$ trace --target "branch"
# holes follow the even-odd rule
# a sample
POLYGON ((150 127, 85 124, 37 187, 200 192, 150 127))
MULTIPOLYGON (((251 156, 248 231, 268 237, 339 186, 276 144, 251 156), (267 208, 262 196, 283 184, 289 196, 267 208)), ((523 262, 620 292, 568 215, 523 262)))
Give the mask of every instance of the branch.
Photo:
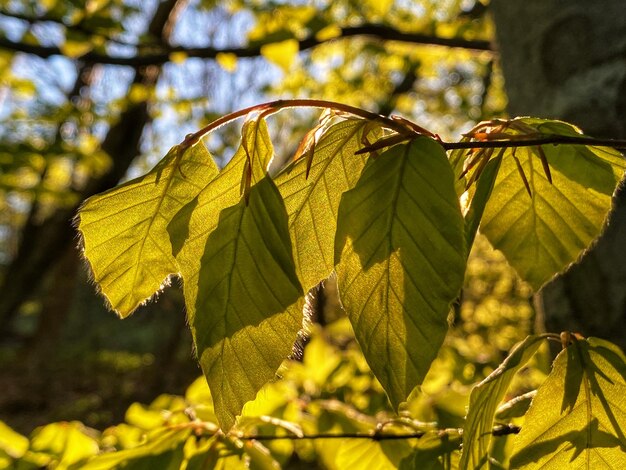
POLYGON ((26 15, 18 12, 10 12, 3 9, 0 11, 0 15, 10 18, 20 20, 26 22, 31 25, 38 23, 52 23, 63 27, 68 31, 73 31, 81 33, 87 36, 92 36, 96 35, 101 36, 108 41, 125 46, 136 47, 136 45, 118 39, 112 36, 109 32, 99 31, 95 31, 89 28, 83 26, 80 22, 71 24, 69 24, 59 17, 47 14, 35 16, 26 15))
POLYGON ((425 135, 435 138, 445 150, 461 149, 492 148, 505 148, 539 146, 552 144, 587 145, 620 149, 626 149, 626 140, 614 139, 601 139, 585 136, 547 135, 535 138, 526 138, 517 135, 514 139, 482 141, 470 141, 452 142, 442 141, 439 137, 425 129, 407 120, 398 118, 390 118, 345 104, 325 100, 305 99, 285 99, 254 105, 220 117, 198 131, 187 136, 181 145, 186 146, 191 146, 211 132, 232 121, 245 116, 252 112, 260 112, 265 116, 285 109, 306 107, 325 108, 348 114, 379 123, 384 127, 397 133, 381 140, 356 152, 358 154, 366 153, 413 139, 421 135, 425 135))
POLYGON ((446 150, 461 149, 490 148, 507 148, 528 147, 552 144, 555 145, 561 144, 580 145, 587 145, 601 147, 611 147, 619 150, 626 149, 626 140, 620 139, 601 139, 583 136, 547 135, 543 137, 528 139, 517 138, 509 140, 477 141, 449 142, 441 141, 440 143, 446 150))
MULTIPOLYGON (((288 434, 280 436, 276 435, 252 435, 236 436, 240 440, 252 440, 263 441, 286 440, 306 440, 329 439, 368 439, 376 441, 391 440, 399 440, 420 438, 427 434, 427 431, 414 431, 416 432, 391 434, 379 433, 374 432, 366 433, 323 433, 300 435, 292 434, 288 434)), ((521 431, 521 427, 513 424, 501 424, 494 427, 491 433, 494 436, 501 436, 517 434, 521 431)), ((456 434, 460 434, 459 429, 442 429, 437 431, 440 435, 452 432, 456 434)))
MULTIPOLYGON (((341 34, 333 39, 319 40, 313 35, 298 42, 300 51, 310 49, 322 44, 342 38, 363 36, 378 39, 384 41, 395 41, 415 44, 434 45, 480 51, 489 51, 493 49, 490 41, 480 40, 468 40, 461 38, 445 38, 417 33, 403 32, 385 25, 375 24, 365 24, 360 26, 341 28, 341 34)), ((91 51, 79 58, 84 62, 116 65, 139 66, 159 65, 169 62, 171 53, 184 53, 189 57, 208 59, 215 59, 219 53, 233 54, 239 58, 256 57, 261 55, 261 44, 239 48, 225 48, 219 49, 211 47, 189 48, 182 46, 165 47, 156 52, 147 53, 129 57, 110 55, 95 51, 91 51)), ((32 54, 42 58, 46 58, 57 55, 63 55, 62 51, 57 46, 46 46, 34 45, 13 41, 6 38, 0 38, 0 49, 32 54)))

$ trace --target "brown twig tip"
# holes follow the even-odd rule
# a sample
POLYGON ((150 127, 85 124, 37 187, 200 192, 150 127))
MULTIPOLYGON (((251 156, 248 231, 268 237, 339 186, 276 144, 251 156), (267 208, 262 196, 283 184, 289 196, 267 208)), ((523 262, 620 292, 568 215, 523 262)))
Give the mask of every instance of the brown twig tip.
POLYGON ((549 183, 552 184, 552 178, 549 164, 545 154, 540 144, 536 148, 543 167, 544 172, 549 183))
POLYGON ((513 153, 513 158, 516 164, 517 169, 523 182, 527 192, 530 197, 532 198, 532 194, 529 182, 523 168, 521 163, 517 156, 513 153))

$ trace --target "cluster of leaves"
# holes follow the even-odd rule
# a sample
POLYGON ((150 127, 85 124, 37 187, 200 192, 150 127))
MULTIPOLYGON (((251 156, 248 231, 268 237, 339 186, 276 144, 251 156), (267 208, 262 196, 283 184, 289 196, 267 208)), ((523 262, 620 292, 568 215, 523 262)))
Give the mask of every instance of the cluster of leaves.
MULTIPOLYGON (((512 468, 541 468, 549 457, 555 462, 555 467, 586 462, 594 468, 607 461, 609 468, 621 468, 625 461, 623 433, 620 428, 621 398, 626 390, 626 357, 613 345, 597 339, 564 338, 570 345, 557 357, 552 371, 538 391, 515 397, 497 406, 516 387, 511 385, 514 374, 521 369, 546 338, 532 335, 514 348, 503 364, 472 391, 469 414, 463 429, 454 427, 442 428, 443 416, 437 414, 435 400, 427 404, 420 395, 413 397, 399 418, 389 408, 383 390, 372 374, 351 337, 350 325, 340 320, 324 332, 315 328, 301 362, 291 362, 280 380, 266 385, 255 400, 246 405, 235 429, 225 434, 218 427, 212 396, 203 377, 189 387, 184 396, 161 395, 148 406, 135 403, 127 409, 125 422, 100 432, 76 422, 53 423, 36 429, 28 439, 4 425, 0 426, 0 468, 75 468, 98 469, 125 468, 297 468, 305 463, 331 469, 354 468, 479 468, 489 461, 510 464, 512 468), (531 397, 534 403, 523 419, 531 397)), ((453 418, 462 424, 465 408, 461 405, 453 418)), ((438 381, 437 374, 431 374, 427 382, 438 381)))
MULTIPOLYGON (((450 304, 459 296, 469 251, 478 228, 534 290, 575 261, 600 233, 625 166, 618 151, 580 145, 542 145, 536 139, 560 137, 574 144, 582 137, 579 131, 566 123, 528 118, 484 123, 474 128, 459 145, 446 144, 411 122, 381 118, 336 104, 306 136, 286 168, 274 153, 264 117, 296 103, 280 102, 256 107, 242 128, 241 146, 221 172, 199 138, 230 116, 176 145, 150 173, 87 201, 79 213, 79 231, 96 281, 113 309, 125 317, 162 287, 172 274, 183 278, 187 309, 198 357, 212 393, 216 421, 225 432, 234 427, 242 410, 275 375, 309 318, 303 315, 304 294, 335 271, 341 300, 366 361, 383 388, 394 410, 398 411, 424 379, 446 336, 450 304), (447 157, 445 148, 458 148, 447 157), (362 117, 345 116, 346 110, 362 117)), ((473 391, 464 436, 463 468, 488 462, 493 415, 515 372, 527 361, 544 337, 532 337, 515 349, 509 359, 473 391)), ((621 382, 595 363, 605 361, 620 374, 624 372, 622 358, 611 345, 568 338, 568 351, 576 349, 579 362, 568 369, 582 368, 586 394, 592 380, 610 425, 592 426, 591 419, 599 415, 587 412, 586 447, 595 449, 601 432, 611 434, 623 448, 612 397, 621 382), (596 373, 610 384, 600 384, 596 373)), ((559 374, 558 360, 551 376, 559 374)), ((562 407, 567 417, 572 407, 562 407)))

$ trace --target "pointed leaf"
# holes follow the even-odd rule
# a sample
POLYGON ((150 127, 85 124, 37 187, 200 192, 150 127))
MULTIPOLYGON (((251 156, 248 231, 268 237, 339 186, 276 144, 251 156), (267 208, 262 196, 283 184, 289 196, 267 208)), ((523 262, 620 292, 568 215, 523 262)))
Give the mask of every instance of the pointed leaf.
POLYGON ((264 384, 273 378, 280 364, 289 354, 302 323, 303 292, 296 275, 292 257, 287 215, 281 196, 265 170, 273 152, 265 121, 250 121, 244 127, 242 145, 226 168, 198 197, 191 214, 181 211, 182 220, 189 220, 188 228, 184 231, 180 219, 175 219, 170 234, 175 241, 185 232, 188 236, 178 256, 183 277, 187 309, 199 359, 210 388, 218 421, 224 430, 231 428, 245 403, 253 399, 264 384), (246 197, 241 197, 241 183, 244 172, 250 175, 250 187, 246 197))
POLYGON ((514 376, 520 368, 524 366, 537 350, 545 338, 538 336, 530 336, 516 346, 498 368, 472 390, 470 397, 470 405, 463 432, 463 449, 459 469, 476 469, 481 468, 488 462, 495 414, 497 407, 502 400, 514 376))
POLYGON ((502 155, 499 154, 486 164, 476 184, 475 190, 472 196, 470 205, 465 217, 465 223, 466 245, 468 249, 472 246, 486 206, 494 187, 502 160, 502 155))
POLYGON ((355 187, 343 195, 340 205, 335 250, 336 268, 341 299, 355 331, 356 337, 371 368, 385 389, 395 409, 423 379, 439 349, 447 330, 447 319, 450 303, 456 298, 463 280, 465 261, 463 220, 454 187, 454 176, 444 151, 436 142, 428 138, 420 138, 410 143, 395 146, 368 163, 355 187))
POLYGON ((173 147, 154 169, 147 174, 87 200, 79 211, 78 228, 84 241, 84 254, 91 266, 94 278, 111 307, 122 317, 126 317, 141 304, 162 288, 168 276, 178 272, 166 229, 173 216, 199 192, 217 173, 217 166, 201 142, 190 148, 173 147))
POLYGON ((366 155, 354 155, 357 150, 364 147, 364 139, 368 134, 380 135, 381 128, 361 119, 346 119, 329 127, 319 138, 314 147, 311 168, 307 178, 307 162, 304 158, 296 161, 293 165, 276 177, 275 182, 284 200, 289 216, 289 227, 293 245, 297 272, 303 286, 307 291, 329 275, 334 267, 333 252, 339 202, 342 194, 355 185, 365 164, 366 155))
POLYGON ((584 468, 603 469, 626 469, 626 438, 624 434, 626 427, 626 362, 623 354, 616 346, 601 340, 590 338, 586 340, 577 340, 558 355, 550 375, 539 389, 526 416, 522 429, 515 442, 516 451, 511 461, 511 468, 540 469, 584 468))
MULTIPOLYGON (((544 145, 540 153, 536 147, 518 148, 515 152, 527 181, 523 180, 511 150, 505 151, 495 186, 484 212, 480 229, 495 247, 503 252, 512 266, 534 289, 538 289, 553 276, 575 261, 600 233, 611 206, 612 195, 626 168, 623 158, 616 150, 578 145, 544 145), (542 161, 544 154, 551 172, 546 174, 542 161)), ((540 134, 581 135, 571 126, 561 122, 524 118, 512 122, 532 126, 540 134)))

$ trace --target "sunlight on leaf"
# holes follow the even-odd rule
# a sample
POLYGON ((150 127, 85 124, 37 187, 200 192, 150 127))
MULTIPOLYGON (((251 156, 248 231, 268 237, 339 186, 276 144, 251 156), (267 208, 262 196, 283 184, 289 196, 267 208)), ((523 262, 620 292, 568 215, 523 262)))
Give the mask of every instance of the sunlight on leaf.
POLYGON ((398 468, 402 460, 412 453, 412 448, 408 440, 392 440, 376 441, 368 439, 346 439, 341 441, 336 458, 336 464, 338 469, 391 469, 398 468))
POLYGON ((172 245, 182 247, 177 256, 184 281, 185 299, 191 327, 201 365, 210 387, 216 414, 223 429, 230 429, 245 403, 253 399, 264 384, 273 378, 279 366, 290 352, 302 323, 303 292, 296 275, 292 257, 287 215, 282 199, 272 180, 265 173, 273 152, 265 121, 248 121, 244 126, 242 144, 231 161, 212 183, 193 201, 191 213, 184 208, 170 226, 172 245), (242 181, 250 181, 250 189, 242 188, 242 181))
POLYGON ((86 470, 108 470, 114 468, 139 468, 144 469, 159 468, 179 468, 184 458, 183 446, 191 433, 191 428, 170 429, 163 427, 156 430, 147 437, 148 442, 134 448, 116 452, 102 453, 79 468, 86 470))
POLYGON ((16 432, 3 422, 0 420, 0 451, 5 453, 12 458, 18 458, 22 457, 29 447, 29 442, 27 438, 16 432))
POLYGON ((232 53, 218 53, 216 56, 216 61, 225 71, 233 73, 237 68, 238 59, 236 55, 232 53))
MULTIPOLYGON (((552 277, 574 262, 601 232, 611 205, 612 195, 626 168, 624 160, 620 153, 613 149, 576 145, 544 145, 541 152, 534 147, 517 148, 513 159, 513 150, 509 149, 505 152, 493 191, 485 209, 480 229, 496 249, 501 250, 520 276, 536 290, 552 277), (551 172, 546 174, 541 159, 543 151, 551 172), (522 174, 527 181, 528 185, 523 181, 522 174)), ((524 118, 515 121, 530 126, 542 135, 551 134, 581 136, 574 127, 561 122, 524 118)))
POLYGON ((401 462, 398 470, 446 470, 452 468, 459 468, 458 457, 459 452, 458 450, 461 438, 459 430, 448 429, 445 433, 437 431, 429 431, 417 441, 412 454, 401 462))
POLYGON ((524 366, 537 350, 545 338, 536 336, 530 336, 517 345, 495 371, 479 384, 473 388, 470 398, 470 404, 463 435, 463 450, 459 469, 471 469, 480 468, 488 462, 490 447, 492 436, 492 431, 496 409, 502 400, 514 376, 520 368, 524 366))
POLYGON ((521 433, 516 437, 515 454, 511 460, 511 468, 538 469, 588 468, 597 469, 626 469, 626 437, 623 432, 626 427, 626 359, 621 351, 613 344, 594 338, 587 340, 576 340, 558 355, 550 375, 538 391, 525 418, 521 433))
POLYGON ((249 468, 244 459, 244 453, 240 446, 236 445, 231 438, 224 436, 216 436, 205 441, 194 442, 186 447, 190 454, 186 467, 187 470, 246 470, 249 468))
POLYGON ((333 251, 339 203, 342 194, 355 185, 365 164, 366 155, 355 155, 356 151, 364 146, 364 139, 369 135, 375 136, 380 135, 381 128, 361 119, 346 119, 328 127, 315 144, 310 171, 306 178, 307 164, 306 158, 301 158, 275 178, 275 183, 284 199, 289 217, 289 228, 294 249, 294 255, 297 273, 306 291, 330 275, 334 267, 333 251))
POLYGON ((36 453, 48 454, 52 456, 52 462, 56 462, 52 466, 55 468, 67 468, 71 465, 83 462, 90 457, 98 453, 99 447, 96 439, 88 434, 88 430, 79 422, 74 421, 72 422, 66 422, 52 423, 35 430, 31 438, 30 451, 36 453))
POLYGON ((95 47, 91 37, 81 31, 69 30, 66 33, 66 38, 59 46, 59 48, 64 55, 70 58, 78 58, 88 53, 95 47))
POLYGON ((319 41, 327 41, 341 36, 342 32, 341 28, 335 24, 331 24, 326 26, 320 30, 315 34, 315 39, 319 41))
POLYGON ((285 73, 289 72, 297 57, 299 50, 299 44, 297 40, 293 39, 289 39, 279 42, 261 45, 261 55, 270 62, 280 67, 285 73))
POLYGON ((454 188, 454 176, 443 149, 431 139, 421 138, 409 144, 395 146, 367 164, 355 188, 343 195, 340 203, 335 252, 340 297, 352 324, 359 344, 372 370, 385 389, 393 406, 397 408, 423 379, 438 351, 448 328, 447 319, 450 304, 456 297, 462 284, 465 261, 463 220, 454 188))
POLYGON ((94 278, 111 307, 122 317, 128 316, 140 305, 161 289, 168 276, 178 272, 166 228, 174 215, 186 204, 217 174, 218 170, 211 156, 201 142, 184 151, 180 146, 173 147, 154 169, 144 176, 128 182, 102 194, 89 198, 79 210, 78 227, 84 241, 84 254, 91 266, 94 278))

